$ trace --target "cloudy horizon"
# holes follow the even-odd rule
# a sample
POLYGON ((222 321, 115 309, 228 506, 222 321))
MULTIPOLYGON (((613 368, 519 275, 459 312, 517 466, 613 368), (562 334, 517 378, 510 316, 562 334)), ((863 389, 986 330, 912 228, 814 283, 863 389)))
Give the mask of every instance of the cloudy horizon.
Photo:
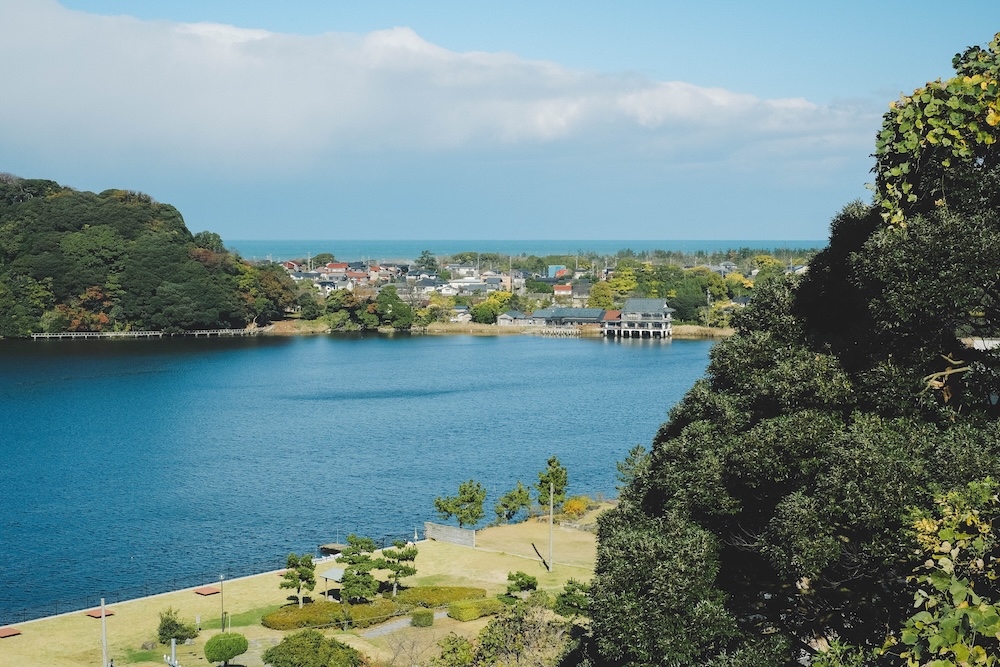
POLYGON ((114 16, 69 9, 55 0, 0 0, 0 58, 18 65, 6 71, 8 98, 0 107, 0 170, 31 178, 51 178, 78 189, 135 188, 180 208, 192 230, 211 229, 231 238, 822 238, 830 218, 851 199, 864 196, 874 137, 887 101, 861 96, 822 102, 799 96, 770 97, 682 80, 658 80, 634 71, 595 71, 498 51, 456 51, 428 41, 413 27, 393 26, 366 32, 330 31, 302 34, 216 23, 114 16))

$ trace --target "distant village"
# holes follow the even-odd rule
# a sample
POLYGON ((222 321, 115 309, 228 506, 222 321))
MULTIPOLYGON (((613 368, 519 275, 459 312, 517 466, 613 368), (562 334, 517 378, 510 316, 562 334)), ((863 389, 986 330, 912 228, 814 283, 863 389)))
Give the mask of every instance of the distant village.
MULTIPOLYGON (((348 262, 327 262, 314 266, 310 260, 281 262, 295 282, 310 281, 323 299, 337 290, 372 294, 389 285, 394 286, 399 297, 416 308, 427 303, 433 296, 448 297, 454 302, 449 318, 452 323, 473 322, 472 303, 488 298, 495 293, 506 293, 527 297, 542 306, 529 312, 511 309, 496 315, 495 325, 502 327, 534 327, 551 331, 588 329, 610 337, 639 338, 664 338, 672 336, 673 309, 666 298, 626 298, 619 308, 593 307, 592 290, 594 283, 614 278, 614 269, 573 269, 563 265, 548 265, 545 275, 512 268, 507 271, 484 269, 473 263, 447 263, 436 269, 420 266, 415 262, 379 262, 371 260, 348 262)), ((738 271, 737 265, 731 261, 704 267, 723 278, 738 271)), ((749 300, 749 296, 733 298, 732 307, 744 307, 749 300)), ((789 267, 784 272, 803 273, 808 269, 804 264, 789 267)))

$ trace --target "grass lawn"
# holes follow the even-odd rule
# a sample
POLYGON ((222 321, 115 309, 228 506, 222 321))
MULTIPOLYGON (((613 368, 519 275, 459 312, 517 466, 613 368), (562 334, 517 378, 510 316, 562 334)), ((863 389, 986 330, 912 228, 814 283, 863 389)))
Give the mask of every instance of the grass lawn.
MULTIPOLYGON (((522 571, 538 578, 540 588, 556 591, 570 578, 590 580, 596 556, 596 538, 592 533, 557 527, 553 531, 555 562, 553 572, 547 572, 532 545, 546 558, 548 553, 548 523, 533 521, 478 531, 476 550, 431 540, 418 543, 417 575, 403 581, 404 585, 445 585, 481 587, 492 594, 506 591, 507 572, 522 571)), ((211 664, 204 660, 204 642, 219 630, 223 602, 221 594, 202 596, 189 589, 107 606, 115 613, 106 619, 109 654, 117 665, 163 666, 163 653, 169 653, 169 646, 158 645, 153 650, 142 650, 142 642, 155 641, 160 612, 169 607, 178 610, 180 619, 191 623, 200 615, 202 632, 192 646, 178 646, 178 661, 185 667, 211 664)), ((0 639, 0 665, 63 667, 97 666, 101 661, 101 621, 79 612, 18 624, 21 635, 0 639)), ((235 662, 248 667, 262 667, 261 652, 278 642, 287 633, 266 629, 258 621, 263 614, 289 602, 287 589, 279 589, 280 574, 272 572, 224 582, 224 602, 234 630, 247 636, 251 649, 235 662)), ((430 657, 436 641, 451 630, 471 638, 486 624, 487 618, 461 624, 451 619, 437 619, 431 628, 405 628, 370 640, 360 635, 371 629, 345 632, 331 629, 327 634, 351 645, 377 661, 389 660, 393 655, 430 657)), ((320 578, 313 595, 322 596, 324 581, 320 578)), ((317 566, 319 572, 331 566, 325 563, 317 566)), ((218 588, 218 581, 203 584, 218 588)))

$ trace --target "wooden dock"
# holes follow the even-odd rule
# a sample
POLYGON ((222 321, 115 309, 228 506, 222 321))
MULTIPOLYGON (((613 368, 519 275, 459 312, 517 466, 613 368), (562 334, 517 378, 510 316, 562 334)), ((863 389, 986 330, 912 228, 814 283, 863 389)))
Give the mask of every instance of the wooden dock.
POLYGON ((35 333, 31 334, 32 340, 45 339, 61 339, 65 338, 76 339, 120 338, 161 338, 165 336, 177 336, 212 337, 255 336, 270 329, 268 327, 247 329, 213 329, 185 331, 174 334, 157 331, 119 331, 97 332, 75 332, 35 333))

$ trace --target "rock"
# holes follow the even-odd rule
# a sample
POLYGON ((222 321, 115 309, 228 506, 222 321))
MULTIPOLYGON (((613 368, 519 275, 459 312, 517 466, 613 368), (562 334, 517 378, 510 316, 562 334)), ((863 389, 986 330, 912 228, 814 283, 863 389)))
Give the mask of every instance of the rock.
POLYGON ((153 641, 146 641, 141 644, 142 650, 151 650, 157 647, 157 643, 153 641))

